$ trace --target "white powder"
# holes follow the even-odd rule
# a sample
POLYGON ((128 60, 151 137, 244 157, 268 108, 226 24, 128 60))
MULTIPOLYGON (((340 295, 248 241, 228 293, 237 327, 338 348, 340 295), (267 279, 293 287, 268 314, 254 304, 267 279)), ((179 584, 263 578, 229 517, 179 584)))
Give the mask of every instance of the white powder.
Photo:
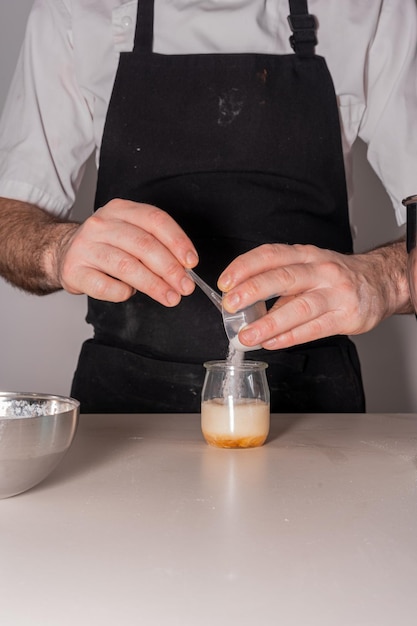
POLYGON ((234 343, 230 341, 228 355, 226 361, 226 366, 227 368, 225 378, 223 385, 223 397, 225 401, 230 397, 236 399, 241 396, 241 392, 242 372, 240 368, 244 359, 244 352, 238 349, 234 343))
POLYGON ((234 343, 230 341, 228 355, 225 363, 229 366, 238 367, 243 363, 244 357, 244 352, 238 349, 234 343))
POLYGON ((51 401, 42 402, 22 400, 8 400, 0 402, 0 419, 26 418, 37 417, 47 415, 56 414, 58 411, 51 401))

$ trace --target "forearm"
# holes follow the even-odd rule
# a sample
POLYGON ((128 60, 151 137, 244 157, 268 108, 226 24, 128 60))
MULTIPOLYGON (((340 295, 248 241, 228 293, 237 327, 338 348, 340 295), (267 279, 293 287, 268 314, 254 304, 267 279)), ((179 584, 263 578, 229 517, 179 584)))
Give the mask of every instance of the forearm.
POLYGON ((64 222, 33 205, 0 197, 0 275, 14 285, 26 291, 39 295, 51 293, 62 288, 58 274, 58 252, 79 226, 73 222, 64 222))
POLYGON ((383 294, 386 305, 386 312, 381 319, 384 319, 394 314, 408 314, 414 311, 413 306, 411 302, 407 274, 407 255, 405 237, 396 241, 382 245, 362 255, 364 259, 371 258, 373 262, 370 266, 371 270, 371 276, 367 280, 373 280, 375 284, 383 294))

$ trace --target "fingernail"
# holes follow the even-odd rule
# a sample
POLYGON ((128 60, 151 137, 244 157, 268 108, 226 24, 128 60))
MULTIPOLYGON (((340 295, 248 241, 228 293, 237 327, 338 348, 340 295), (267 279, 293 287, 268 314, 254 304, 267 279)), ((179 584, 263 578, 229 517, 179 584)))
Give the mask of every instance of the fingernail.
POLYGON ((254 344, 259 342, 259 338, 260 334, 258 330, 255 328, 247 327, 240 332, 240 335, 243 340, 249 344, 254 344))
POLYGON ((222 291, 226 291, 230 288, 232 280, 230 275, 226 274, 222 276, 221 276, 218 281, 218 286, 222 291))
POLYGON ((193 251, 188 251, 186 255, 186 264, 190 266, 193 266, 197 264, 198 262, 198 255, 193 251))
POLYGON ((184 277, 181 281, 181 290, 184 295, 187 295, 192 293, 194 289, 195 285, 194 281, 190 278, 188 277, 184 277))
POLYGON ((176 292, 172 290, 171 290, 166 293, 166 298, 169 305, 177 305, 180 300, 180 295, 176 292))
POLYGON ((239 305, 241 301, 240 295, 235 293, 230 295, 226 296, 224 301, 226 310, 229 310, 234 311, 239 309, 239 305))

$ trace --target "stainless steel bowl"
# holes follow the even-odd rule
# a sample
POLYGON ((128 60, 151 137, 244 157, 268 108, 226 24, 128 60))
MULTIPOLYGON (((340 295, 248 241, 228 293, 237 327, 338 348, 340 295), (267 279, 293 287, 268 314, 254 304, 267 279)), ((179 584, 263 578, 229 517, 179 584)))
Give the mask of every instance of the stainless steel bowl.
POLYGON ((71 398, 44 394, 12 392, 0 392, 0 498, 5 498, 19 494, 40 483, 53 471, 62 459, 73 442, 79 420, 79 402, 71 398))

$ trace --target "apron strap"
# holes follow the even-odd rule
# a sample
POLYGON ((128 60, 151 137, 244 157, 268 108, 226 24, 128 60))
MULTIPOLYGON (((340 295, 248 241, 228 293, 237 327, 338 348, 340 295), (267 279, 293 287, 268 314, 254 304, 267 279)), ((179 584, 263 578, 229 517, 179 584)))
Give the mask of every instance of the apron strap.
MULTIPOLYGON (((297 55, 304 57, 315 55, 315 47, 318 43, 316 34, 317 26, 317 22, 315 16, 308 13, 308 9, 307 0, 289 0, 290 15, 288 17, 289 25, 293 34, 289 38, 291 46, 297 55)), ((134 50, 141 53, 151 53, 153 48, 154 16, 154 1, 149 0, 139 0, 136 24, 135 39, 134 50)))
POLYGON ((317 22, 315 16, 308 13, 308 9, 307 0, 289 0, 290 14, 288 20, 292 33, 289 39, 291 46, 297 55, 303 57, 309 57, 315 55, 315 47, 318 43, 316 34, 317 26, 317 22))
POLYGON ((141 54, 145 53, 152 54, 153 46, 154 20, 154 0, 138 0, 138 4, 136 25, 134 45, 134 51, 141 54))

